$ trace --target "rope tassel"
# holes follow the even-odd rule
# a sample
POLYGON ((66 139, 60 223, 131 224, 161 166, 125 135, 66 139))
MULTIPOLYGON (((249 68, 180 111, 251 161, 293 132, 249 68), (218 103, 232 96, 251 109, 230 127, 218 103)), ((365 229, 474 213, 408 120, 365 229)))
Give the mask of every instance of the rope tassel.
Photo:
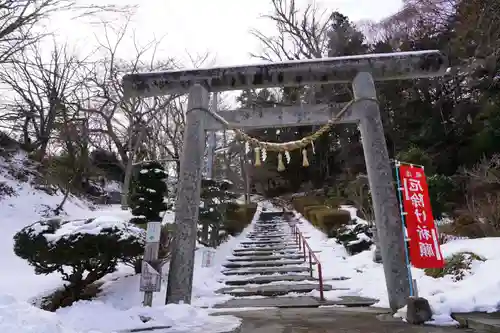
POLYGON ((302 152, 303 157, 303 161, 302 166, 304 167, 308 167, 309 165, 309 163, 307 153, 307 149, 303 149, 302 152))
POLYGON ((277 170, 280 172, 284 171, 285 170, 285 166, 283 162, 283 156, 281 152, 279 153, 278 154, 278 166, 277 170))
POLYGON ((261 166, 261 162, 260 149, 261 148, 257 147, 254 149, 255 155, 255 166, 261 166))

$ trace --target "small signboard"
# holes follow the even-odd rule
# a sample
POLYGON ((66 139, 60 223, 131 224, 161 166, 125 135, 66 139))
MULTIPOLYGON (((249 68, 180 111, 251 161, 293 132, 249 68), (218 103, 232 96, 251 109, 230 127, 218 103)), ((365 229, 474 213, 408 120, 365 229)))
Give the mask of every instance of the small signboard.
POLYGON ((140 282, 140 292, 159 292, 161 289, 161 269, 156 269, 149 263, 143 260, 140 282))
POLYGON ((203 250, 202 261, 202 267, 211 267, 213 264, 214 259, 215 255, 215 251, 212 249, 206 248, 203 250))
POLYGON ((160 241, 161 229, 162 223, 160 222, 148 222, 147 224, 146 237, 146 242, 151 243, 161 242, 160 241))

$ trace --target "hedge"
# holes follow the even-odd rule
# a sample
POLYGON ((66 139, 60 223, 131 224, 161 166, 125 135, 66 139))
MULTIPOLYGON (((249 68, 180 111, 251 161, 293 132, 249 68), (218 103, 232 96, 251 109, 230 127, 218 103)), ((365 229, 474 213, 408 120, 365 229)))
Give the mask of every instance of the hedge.
POLYGON ((328 209, 329 208, 323 205, 313 205, 311 206, 306 206, 304 209, 304 211, 303 216, 307 219, 312 223, 312 218, 311 218, 314 212, 320 210, 328 209))
POLYGON ((294 209, 303 215, 304 215, 304 211, 305 207, 316 205, 323 205, 322 199, 321 201, 318 197, 310 196, 305 196, 303 197, 297 197, 293 198, 292 203, 294 209))
POLYGON ((317 221, 318 225, 323 226, 325 231, 329 231, 332 228, 337 228, 343 225, 347 224, 352 220, 351 215, 348 211, 341 210, 335 209, 327 209, 323 210, 315 211, 315 217, 317 221))
POLYGON ((253 203, 249 204, 244 204, 238 205, 239 207, 233 210, 227 210, 226 220, 224 223, 224 227, 230 235, 234 236, 242 232, 251 222, 255 213, 257 208, 257 204, 253 203))

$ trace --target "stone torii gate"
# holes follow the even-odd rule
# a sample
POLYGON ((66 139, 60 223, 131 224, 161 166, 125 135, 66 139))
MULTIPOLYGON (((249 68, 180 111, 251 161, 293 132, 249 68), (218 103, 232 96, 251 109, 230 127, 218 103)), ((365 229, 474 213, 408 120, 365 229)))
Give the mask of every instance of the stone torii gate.
MULTIPOLYGON (((175 228, 166 299, 168 303, 191 302, 192 285, 204 148, 206 131, 215 131, 225 129, 222 121, 209 112, 209 93, 257 88, 297 86, 312 84, 351 83, 356 101, 340 118, 339 122, 357 123, 360 131, 375 214, 377 232, 383 263, 390 305, 394 312, 405 305, 410 294, 409 277, 405 263, 403 233, 387 148, 378 104, 375 100, 376 94, 374 81, 398 80, 435 77, 444 75, 447 68, 447 58, 438 51, 423 51, 362 55, 242 66, 132 74, 125 75, 122 82, 125 96, 129 98, 154 96, 178 93, 189 93, 176 207, 175 228)), ((299 106, 223 111, 217 113, 226 120, 242 129, 325 124, 335 117, 343 105, 306 105, 299 106)))

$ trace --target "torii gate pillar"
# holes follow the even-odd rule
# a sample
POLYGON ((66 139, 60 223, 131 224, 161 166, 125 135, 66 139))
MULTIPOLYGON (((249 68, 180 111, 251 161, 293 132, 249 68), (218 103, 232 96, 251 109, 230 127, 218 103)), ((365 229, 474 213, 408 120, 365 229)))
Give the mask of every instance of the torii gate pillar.
POLYGON ((353 105, 353 112, 359 116, 359 127, 374 210, 378 243, 382 259, 391 309, 396 310, 406 305, 406 300, 409 295, 409 276, 408 271, 402 268, 405 258, 403 231, 396 195, 393 184, 393 174, 388 154, 380 112, 376 99, 375 85, 371 73, 361 72, 356 75, 352 85, 355 99, 362 98, 368 98, 353 105))
POLYGON ((168 303, 191 303, 193 273, 197 235, 197 226, 199 210, 204 151, 205 151, 205 124, 207 117, 205 110, 209 108, 209 93, 205 87, 195 84, 189 88, 189 96, 185 123, 183 147, 180 163, 180 174, 178 178, 177 198, 175 208, 175 215, 174 236, 172 240, 172 254, 170 264, 171 269, 168 276, 167 299, 168 303))

